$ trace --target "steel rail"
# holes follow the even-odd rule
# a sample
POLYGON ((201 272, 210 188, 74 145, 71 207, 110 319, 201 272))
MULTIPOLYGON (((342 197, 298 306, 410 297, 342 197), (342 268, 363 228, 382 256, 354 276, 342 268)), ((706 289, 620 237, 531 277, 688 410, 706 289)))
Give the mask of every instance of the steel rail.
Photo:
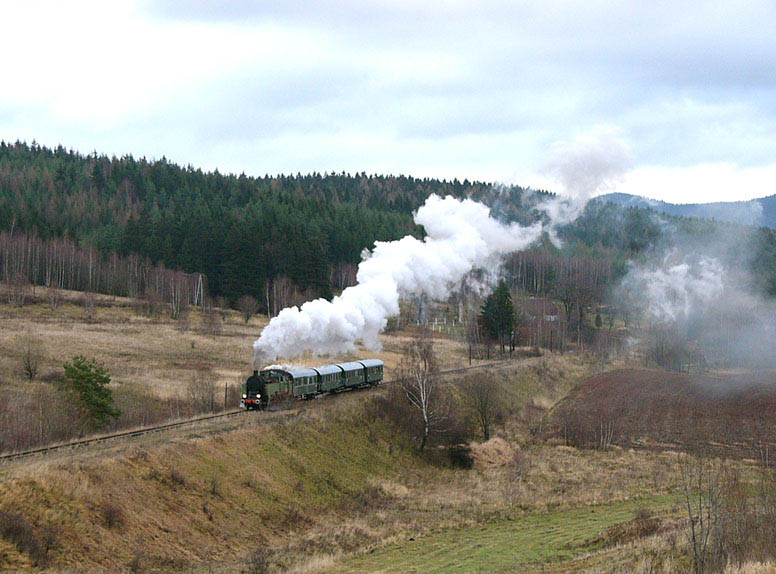
POLYGON ((58 444, 54 444, 16 452, 0 454, 0 461, 11 460, 48 452, 103 442, 115 439, 133 437, 172 429, 195 424, 205 421, 222 418, 227 418, 241 414, 244 410, 238 409, 180 421, 176 421, 150 427, 132 429, 99 436, 85 438, 58 444))

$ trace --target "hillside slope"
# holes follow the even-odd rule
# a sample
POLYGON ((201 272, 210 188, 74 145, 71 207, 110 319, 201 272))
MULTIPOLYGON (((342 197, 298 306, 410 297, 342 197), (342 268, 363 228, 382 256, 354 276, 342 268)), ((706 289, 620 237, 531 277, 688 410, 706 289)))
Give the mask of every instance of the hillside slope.
POLYGON ((579 446, 600 446, 603 441, 629 446, 635 444, 655 445, 692 444, 698 441, 751 454, 751 448, 760 444, 773 444, 776 440, 771 424, 776 416, 776 371, 749 372, 742 374, 703 375, 635 369, 624 369, 606 373, 590 378, 571 391, 551 412, 546 433, 579 446))
POLYGON ((776 195, 746 201, 734 202, 714 202, 699 204, 676 204, 623 193, 610 193, 598 197, 598 201, 607 201, 625 207, 648 208, 658 212, 676 217, 686 217, 722 221, 757 226, 776 228, 776 195))

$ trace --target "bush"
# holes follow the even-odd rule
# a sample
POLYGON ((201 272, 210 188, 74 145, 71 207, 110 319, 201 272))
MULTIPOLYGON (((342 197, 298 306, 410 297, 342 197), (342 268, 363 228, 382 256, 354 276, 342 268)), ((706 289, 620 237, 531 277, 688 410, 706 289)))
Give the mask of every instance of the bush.
POLYGON ((170 473, 169 477, 169 481, 172 485, 179 486, 186 486, 186 480, 182 473, 178 469, 173 469, 170 473))
POLYGON ((110 501, 105 501, 101 507, 100 512, 104 525, 109 529, 120 527, 124 525, 125 521, 123 510, 116 504, 110 501))
POLYGON ((451 467, 463 469, 471 469, 474 465, 474 460, 471 449, 468 445, 462 444, 460 445, 453 445, 448 448, 448 457, 451 467))
POLYGON ((222 318, 217 312, 211 309, 203 309, 201 316, 201 329, 205 334, 214 336, 222 334, 222 318))
POLYGON ((270 571, 270 563, 271 553, 269 549, 262 546, 251 554, 248 558, 246 564, 248 574, 263 574, 270 571))
POLYGON ((215 412, 216 408, 216 399, 217 385, 214 376, 209 367, 205 365, 198 365, 192 377, 189 381, 187 387, 187 394, 196 412, 215 412))
POLYGON ((21 357, 21 372, 26 379, 31 382, 37 377, 43 360, 42 343, 38 340, 34 339, 29 332, 19 342, 21 357))
POLYGON ((245 294, 238 300, 237 305, 244 319, 246 324, 250 321, 251 317, 257 313, 259 308, 259 305, 256 299, 250 295, 245 294))

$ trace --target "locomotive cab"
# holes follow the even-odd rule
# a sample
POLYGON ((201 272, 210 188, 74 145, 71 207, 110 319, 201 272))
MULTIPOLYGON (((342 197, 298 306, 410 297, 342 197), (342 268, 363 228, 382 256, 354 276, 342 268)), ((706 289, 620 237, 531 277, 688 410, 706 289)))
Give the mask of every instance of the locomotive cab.
POLYGON ((259 376, 258 371, 254 370, 252 376, 247 379, 244 385, 241 403, 241 406, 247 410, 261 409, 266 408, 267 398, 265 381, 259 376))

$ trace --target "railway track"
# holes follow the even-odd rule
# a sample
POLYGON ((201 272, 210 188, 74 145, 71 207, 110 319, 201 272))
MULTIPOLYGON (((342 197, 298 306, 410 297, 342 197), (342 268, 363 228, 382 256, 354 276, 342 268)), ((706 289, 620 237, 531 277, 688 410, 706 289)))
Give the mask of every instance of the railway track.
POLYGON ((106 435, 86 438, 59 444, 55 444, 12 453, 0 454, 0 461, 8 461, 59 450, 70 449, 109 441, 117 439, 128 438, 194 425, 199 423, 216 419, 224 419, 234 417, 243 413, 243 409, 237 409, 181 421, 177 421, 155 426, 116 432, 106 435))
MULTIPOLYGON (((0 454, 0 462, 5 462, 66 449, 72 449, 106 442, 118 439, 130 438, 180 428, 218 419, 227 419, 244 415, 248 411, 237 409, 181 421, 177 421, 149 427, 116 432, 111 434, 81 439, 64 443, 38 447, 31 449, 4 454, 0 454)), ((487 367, 493 367, 510 363, 512 359, 465 367, 440 371, 437 375, 444 376, 462 373, 487 367)), ((381 385, 397 384, 398 380, 384 381, 381 385)))

